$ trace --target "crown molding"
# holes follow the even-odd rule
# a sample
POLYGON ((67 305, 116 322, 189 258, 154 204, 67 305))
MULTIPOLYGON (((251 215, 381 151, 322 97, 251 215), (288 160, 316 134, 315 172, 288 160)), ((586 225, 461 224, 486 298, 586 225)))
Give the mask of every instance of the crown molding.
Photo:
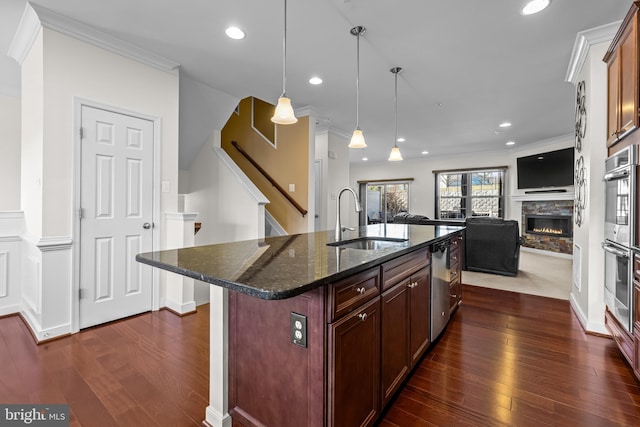
POLYGON ((589 50, 592 45, 604 42, 610 42, 618 31, 622 21, 618 21, 591 29, 582 31, 577 34, 574 44, 568 68, 565 77, 565 81, 574 84, 578 84, 578 77, 585 63, 589 50))
POLYGON ((8 56, 16 60, 21 67, 27 54, 31 48, 40 30, 41 26, 40 21, 35 11, 28 2, 25 7, 16 31, 7 52, 8 56))
POLYGON ((41 27, 50 29, 90 44, 164 71, 171 71, 179 67, 179 63, 170 60, 147 50, 143 49, 75 20, 71 19, 51 10, 35 4, 27 3, 17 30, 9 49, 8 54, 21 65, 34 42, 41 27))

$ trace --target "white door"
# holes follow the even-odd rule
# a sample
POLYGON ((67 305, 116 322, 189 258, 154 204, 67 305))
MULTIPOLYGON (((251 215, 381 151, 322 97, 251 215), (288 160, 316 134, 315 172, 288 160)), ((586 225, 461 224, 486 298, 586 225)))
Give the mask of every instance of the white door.
POLYGON ((81 110, 82 140, 81 145, 81 201, 82 217, 80 225, 80 329, 151 310, 152 304, 152 283, 151 268, 135 261, 136 253, 152 251, 153 159, 153 121, 82 105, 81 110))

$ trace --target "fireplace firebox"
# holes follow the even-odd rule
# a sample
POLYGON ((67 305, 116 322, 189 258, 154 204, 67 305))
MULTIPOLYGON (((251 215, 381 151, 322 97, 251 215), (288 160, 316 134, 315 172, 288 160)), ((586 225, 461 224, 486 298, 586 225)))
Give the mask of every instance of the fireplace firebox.
POLYGON ((531 234, 549 235, 559 237, 572 237, 572 217, 567 215, 525 215, 525 232, 531 234))

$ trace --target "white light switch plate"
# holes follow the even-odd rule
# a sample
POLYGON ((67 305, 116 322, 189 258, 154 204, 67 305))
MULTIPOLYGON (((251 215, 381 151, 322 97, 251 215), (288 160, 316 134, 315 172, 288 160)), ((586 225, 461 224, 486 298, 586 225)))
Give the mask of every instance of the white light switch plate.
POLYGON ((162 181, 162 192, 165 193, 169 193, 170 191, 170 182, 168 181, 162 181))

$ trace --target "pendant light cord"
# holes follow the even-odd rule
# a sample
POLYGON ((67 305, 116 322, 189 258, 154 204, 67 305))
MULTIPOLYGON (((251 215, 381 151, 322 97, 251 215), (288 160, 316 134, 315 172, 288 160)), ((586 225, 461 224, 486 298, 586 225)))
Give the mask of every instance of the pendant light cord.
POLYGON ((357 66, 356 87, 356 101, 357 99, 356 106, 356 129, 359 129, 359 48, 360 32, 358 32, 357 37, 357 66))
POLYGON ((394 146, 397 146, 397 117, 398 103, 398 99, 397 92, 398 94, 397 85, 398 72, 397 70, 394 74, 395 80, 395 131, 394 142, 394 146))
POLYGON ((284 25, 283 48, 283 88, 282 97, 286 97, 286 47, 287 25, 287 0, 284 0, 284 25))

